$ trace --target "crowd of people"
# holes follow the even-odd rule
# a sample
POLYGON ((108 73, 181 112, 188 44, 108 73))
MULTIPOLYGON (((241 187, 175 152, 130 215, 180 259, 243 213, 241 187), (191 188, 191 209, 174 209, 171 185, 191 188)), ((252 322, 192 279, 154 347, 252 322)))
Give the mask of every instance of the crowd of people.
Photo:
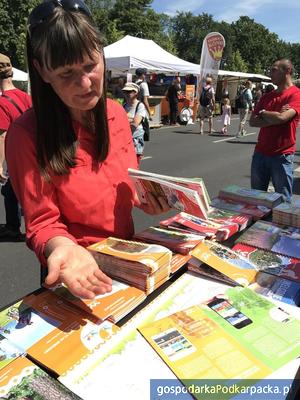
MULTIPOLYGON (((149 103, 149 89, 144 68, 137 69, 135 82, 125 82, 120 78, 114 94, 124 100, 122 104, 107 98, 104 55, 102 38, 94 23, 89 9, 83 1, 72 2, 44 2, 34 8, 29 17, 26 42, 27 60, 31 85, 31 98, 12 85, 12 67, 8 57, 0 54, 0 78, 2 95, 0 101, 0 180, 5 201, 7 222, 0 228, 0 235, 20 234, 20 205, 25 219, 27 244, 36 254, 41 264, 46 284, 65 283, 74 295, 87 298, 111 291, 112 280, 101 271, 86 247, 109 236, 130 239, 133 234, 132 208, 137 207, 152 215, 164 213, 170 209, 163 198, 147 194, 146 203, 140 204, 127 171, 128 167, 137 168, 144 151, 144 133, 142 121, 146 118, 151 119, 149 103), (5 155, 9 178, 4 171, 4 139, 6 148, 5 155), (14 216, 8 207, 14 208, 14 216)), ((292 64, 288 59, 275 61, 271 71, 271 79, 278 88, 258 98, 252 111, 251 82, 247 81, 241 94, 239 110, 240 122, 237 136, 245 134, 245 123, 251 110, 250 125, 259 127, 260 131, 251 166, 251 186, 256 189, 267 190, 271 178, 276 191, 284 194, 286 201, 292 201, 293 163, 300 109, 300 90, 292 84, 292 64)), ((204 133, 204 120, 208 118, 208 131, 213 132, 213 115, 215 104, 215 93, 212 78, 208 76, 199 97, 200 134, 204 133)), ((180 77, 175 77, 166 94, 170 107, 170 125, 177 125, 179 95, 181 90, 180 77)), ((223 125, 222 133, 226 134, 230 125, 231 111, 230 101, 227 93, 223 99, 222 119, 223 125)))

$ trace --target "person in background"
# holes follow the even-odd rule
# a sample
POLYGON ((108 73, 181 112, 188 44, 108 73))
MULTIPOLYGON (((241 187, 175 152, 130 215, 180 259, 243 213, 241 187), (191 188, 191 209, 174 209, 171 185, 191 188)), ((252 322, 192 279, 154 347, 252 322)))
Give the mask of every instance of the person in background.
POLYGON ((169 105, 169 110, 170 112, 169 117, 170 121, 170 125, 175 126, 180 126, 178 122, 177 123, 178 113, 178 109, 179 95, 181 88, 180 81, 180 77, 178 76, 173 79, 173 80, 167 91, 166 97, 168 101, 169 105))
POLYGON ((222 131, 221 129, 222 134, 227 134, 228 132, 228 127, 230 126, 231 118, 231 110, 230 99, 227 97, 226 96, 223 100, 222 110, 222 114, 221 118, 223 125, 222 131))
POLYGON ((140 87, 139 98, 139 100, 143 102, 145 106, 148 116, 147 116, 149 120, 152 120, 151 115, 149 103, 148 99, 150 95, 148 84, 146 80, 147 69, 145 68, 137 68, 135 72, 137 79, 135 83, 140 87))
POLYGON ((246 125, 248 115, 249 111, 252 111, 252 100, 253 102, 252 94, 251 90, 252 82, 248 80, 245 84, 245 88, 241 91, 239 98, 239 108, 238 106, 239 116, 240 119, 238 133, 236 134, 236 138, 238 138, 245 135, 246 133, 245 125, 246 125))
POLYGON ((290 60, 285 58, 275 61, 272 67, 270 75, 273 83, 277 85, 277 89, 263 95, 258 103, 255 107, 250 119, 250 125, 260 128, 258 139, 252 159, 251 170, 251 188, 267 191, 271 179, 275 190, 275 191, 283 194, 285 201, 290 202, 292 198, 293 178, 293 162, 296 145, 296 130, 299 122, 300 104, 300 91, 292 82, 293 65, 290 60))
POLYGON ((146 198, 146 204, 139 204, 133 184, 128 174, 128 167, 137 168, 137 161, 127 116, 121 105, 110 99, 106 99, 105 65, 102 39, 94 23, 89 9, 82 0, 74 2, 44 2, 34 8, 28 19, 26 43, 33 107, 10 126, 7 136, 6 153, 12 184, 24 211, 27 244, 36 254, 48 273, 45 282, 48 286, 60 281, 66 284, 73 295, 91 299, 96 295, 111 292, 112 280, 103 273, 86 247, 109 236, 130 239, 134 232, 132 209, 135 204, 149 214, 159 214, 170 209, 166 202, 149 194, 146 198), (23 150, 16 153, 16 147, 23 150))
POLYGON ((200 134, 204 134, 204 119, 208 117, 209 131, 207 132, 212 133, 213 131, 213 117, 215 105, 215 91, 213 87, 212 82, 213 82, 211 77, 207 77, 205 85, 203 87, 200 96, 200 100, 199 98, 200 103, 198 112, 200 120, 200 134))
POLYGON ((139 165, 143 156, 144 150, 144 130, 142 124, 143 118, 146 118, 146 110, 143 102, 138 100, 139 86, 136 84, 131 82, 127 82, 123 89, 126 98, 124 106, 125 111, 127 112, 128 120, 130 124, 134 145, 137 156, 138 163, 139 165))
POLYGON ((121 104, 124 104, 125 100, 125 96, 122 90, 124 86, 125 82, 125 80, 124 79, 120 77, 118 80, 117 84, 114 86, 113 91, 112 93, 114 98, 120 101, 121 104))
MULTIPOLYGON (((24 235, 20 232, 21 222, 21 211, 18 201, 11 185, 10 179, 6 173, 4 144, 7 131, 11 123, 27 110, 27 109, 31 107, 31 99, 29 95, 21 90, 15 87, 12 80, 13 76, 13 71, 11 61, 6 55, 0 54, 0 88, 1 92, 0 101, 0 176, 1 192, 4 198, 4 202, 6 218, 6 223, 0 225, 0 240, 24 240, 24 235)), ((17 146, 14 151, 18 154, 22 149, 17 146)))
POLYGON ((255 107, 256 105, 259 101, 262 96, 262 94, 263 94, 261 89, 257 89, 255 92, 254 101, 255 107))

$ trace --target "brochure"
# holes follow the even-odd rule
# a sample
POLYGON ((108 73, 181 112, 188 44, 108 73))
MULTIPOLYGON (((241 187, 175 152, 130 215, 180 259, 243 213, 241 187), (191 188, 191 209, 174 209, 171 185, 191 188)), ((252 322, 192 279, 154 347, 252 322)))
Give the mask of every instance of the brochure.
POLYGON ((75 393, 85 399, 121 399, 140 400, 149 398, 149 385, 150 379, 175 379, 174 375, 137 331, 137 327, 149 324, 153 321, 198 303, 209 299, 212 295, 217 294, 225 290, 226 286, 212 281, 208 281, 185 273, 149 304, 132 318, 112 339, 99 349, 95 348, 93 352, 65 374, 59 377, 59 380, 75 393))
POLYGON ((258 295, 249 289, 237 286, 229 288, 215 296, 203 304, 199 304, 165 317, 138 329, 149 343, 183 383, 187 380, 194 379, 256 379, 261 379, 298 357, 300 353, 300 321, 282 309, 278 308, 271 302, 258 295))
POLYGON ((254 281, 257 273, 257 267, 246 258, 230 249, 218 243, 206 240, 198 245, 191 253, 191 255, 206 264, 225 275, 239 284, 245 286, 247 286, 254 281))
POLYGON ((283 201, 283 195, 279 193, 273 192, 269 192, 248 188, 247 188, 232 184, 224 188, 219 191, 219 197, 224 199, 228 199, 237 201, 241 201, 246 203, 260 205, 268 207, 273 208, 279 204, 283 201))
POLYGON ((171 269, 171 262, 172 252, 167 248, 157 244, 148 244, 135 241, 129 241, 110 237, 100 242, 92 245, 88 247, 102 271, 112 278, 133 286, 144 291, 149 294, 169 278, 171 269))
POLYGON ((59 325, 45 336, 38 341, 36 341, 27 349, 27 353, 35 360, 48 368, 58 374, 62 374, 67 370, 72 367, 81 359, 89 354, 96 346, 100 347, 114 335, 120 329, 109 321, 95 321, 88 319, 88 315, 57 296, 48 290, 37 295, 33 294, 26 298, 26 302, 34 309, 46 315, 50 315, 58 321, 59 325))
POLYGON ((241 243, 266 250, 272 251, 275 253, 281 254, 288 257, 298 258, 300 254, 300 228, 296 228, 287 226, 281 227, 270 222, 262 221, 258 221, 244 232, 236 241, 236 243, 241 243))
POLYGON ((252 217, 249 215, 228 210, 222 210, 221 208, 211 207, 211 209, 208 214, 209 221, 210 220, 211 220, 215 222, 224 223, 231 223, 238 224, 239 228, 239 231, 242 231, 252 223, 252 217))
POLYGON ((230 199, 225 199, 218 197, 211 200, 211 206, 219 209, 232 211, 251 216, 255 220, 261 219, 265 217, 271 213, 271 208, 266 207, 261 205, 252 204, 248 204, 234 201, 230 199))
POLYGON ((19 357, 8 366, 0 371, 0 399, 12 399, 19 400, 23 399, 38 400, 46 399, 51 400, 57 399, 62 400, 81 400, 78 396, 68 390, 68 389, 55 379, 49 376, 49 375, 28 359, 24 357, 19 357))
POLYGON ((150 227, 145 230, 134 235, 134 239, 150 243, 154 243, 162 245, 170 249, 171 251, 185 255, 189 253, 194 247, 202 241, 206 237, 202 234, 199 234, 191 232, 186 232, 180 231, 173 229, 168 229, 161 227, 150 227))
POLYGON ((192 255, 216 270, 227 276, 242 286, 248 286, 253 290, 264 295, 289 304, 298 305, 300 298, 300 283, 292 282, 276 276, 267 274, 263 272, 259 272, 259 267, 241 254, 214 242, 205 241, 192 252, 192 255))
POLYGON ((256 265, 257 269, 268 273, 274 275, 290 280, 300 283, 300 260, 298 259, 285 256, 269 251, 242 244, 237 244, 231 249, 234 251, 249 259, 250 262, 256 265))
POLYGON ((116 323, 130 312, 136 307, 143 302, 147 295, 141 290, 117 281, 113 280, 111 292, 104 294, 95 296, 93 300, 78 298, 71 294, 67 287, 62 284, 58 284, 50 289, 58 296, 63 298, 82 310, 102 320, 108 319, 114 323, 116 323))
POLYGON ((295 227, 300 228, 300 204, 293 200, 291 204, 286 202, 280 204, 273 209, 272 216, 272 221, 277 224, 284 225, 292 226, 295 227))
POLYGON ((129 168, 128 171, 135 185, 140 202, 145 204, 145 195, 147 192, 151 193, 156 197, 163 197, 169 205, 172 208, 187 212, 187 213, 207 219, 207 212, 209 209, 209 199, 203 181, 201 180, 178 178, 166 176, 129 168))
MULTIPOLYGON (((25 353, 24 352, 24 351, 12 343, 6 338, 0 334, 0 371, 5 367, 6 366, 12 362, 18 357, 25 353)), ((1 397, 1 391, 0 393, 0 399, 1 397)), ((1 372, 0 372, 0 376, 1 376, 1 372)))
POLYGON ((160 222, 160 225, 164 227, 180 229, 184 229, 193 233, 197 233, 209 238, 215 238, 219 241, 223 241, 227 239, 234 234, 239 231, 239 224, 232 222, 223 222, 217 221, 210 219, 205 220, 195 216, 182 212, 172 217, 167 219, 160 222))

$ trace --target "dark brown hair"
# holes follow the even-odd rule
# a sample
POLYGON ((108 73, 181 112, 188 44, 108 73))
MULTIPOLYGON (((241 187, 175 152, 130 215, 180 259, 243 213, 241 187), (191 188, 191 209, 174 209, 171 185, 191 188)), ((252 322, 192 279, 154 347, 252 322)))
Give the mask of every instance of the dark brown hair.
MULTIPOLYGON (((68 108, 54 91, 51 85, 44 82, 33 63, 36 59, 40 66, 50 69, 55 69, 61 66, 69 65, 82 62, 86 55, 91 58, 95 50, 103 53, 101 35, 89 17, 82 13, 78 12, 65 11, 62 7, 57 7, 50 18, 36 27, 30 36, 27 32, 27 54, 33 106, 35 112, 37 124, 37 160, 43 176, 48 178, 51 173, 62 175, 68 173, 70 168, 75 167, 75 158, 77 143, 77 139, 73 128, 71 116, 68 108)), ((91 112, 89 117, 95 136, 95 149, 96 159, 100 162, 106 159, 109 148, 109 140, 106 105, 105 73, 104 71, 103 84, 103 94, 97 104, 91 112)))

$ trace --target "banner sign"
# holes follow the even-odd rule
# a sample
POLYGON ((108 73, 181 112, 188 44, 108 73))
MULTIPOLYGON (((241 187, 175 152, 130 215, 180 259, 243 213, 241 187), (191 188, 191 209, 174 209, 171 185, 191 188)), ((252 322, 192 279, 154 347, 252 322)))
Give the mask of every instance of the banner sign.
POLYGON ((216 32, 212 32, 205 36, 203 41, 200 62, 200 71, 198 93, 201 91, 202 86, 205 85, 205 81, 207 76, 211 76, 213 80, 213 86, 215 90, 216 88, 219 68, 222 57, 225 44, 225 40, 222 34, 216 32))

